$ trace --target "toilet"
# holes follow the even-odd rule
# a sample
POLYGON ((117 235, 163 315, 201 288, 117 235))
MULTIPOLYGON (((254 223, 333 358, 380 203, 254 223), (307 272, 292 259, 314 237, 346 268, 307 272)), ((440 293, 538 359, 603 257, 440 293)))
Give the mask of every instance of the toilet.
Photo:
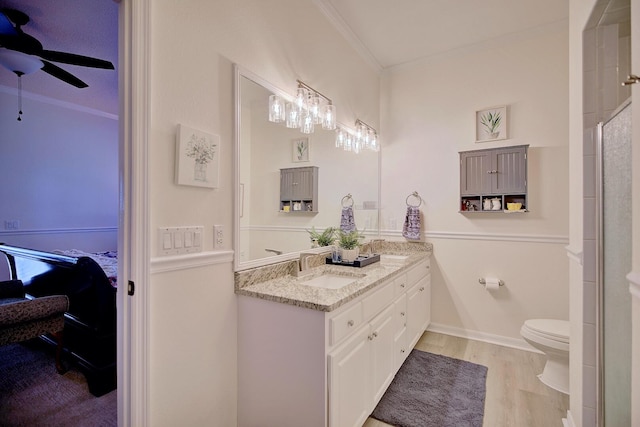
POLYGON ((544 384, 562 393, 569 394, 569 336, 570 326, 568 321, 551 319, 529 319, 524 322, 520 332, 522 337, 532 346, 546 355, 547 359, 543 372, 538 377, 544 384))

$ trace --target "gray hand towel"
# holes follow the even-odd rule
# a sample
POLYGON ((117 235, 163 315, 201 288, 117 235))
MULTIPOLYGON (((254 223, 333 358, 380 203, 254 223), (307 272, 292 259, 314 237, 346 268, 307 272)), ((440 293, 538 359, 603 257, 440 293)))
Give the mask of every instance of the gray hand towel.
POLYGON ((413 240, 420 240, 421 236, 421 226, 420 211, 418 206, 408 206, 402 234, 405 238, 413 240))
POLYGON ((343 232, 348 233, 356 230, 354 219, 353 211, 352 207, 344 207, 342 208, 340 228, 343 232))

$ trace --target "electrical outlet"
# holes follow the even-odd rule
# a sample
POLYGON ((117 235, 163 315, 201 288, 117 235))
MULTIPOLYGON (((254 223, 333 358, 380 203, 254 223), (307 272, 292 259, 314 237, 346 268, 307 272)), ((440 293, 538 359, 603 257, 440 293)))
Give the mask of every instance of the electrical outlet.
POLYGON ((20 220, 5 220, 4 222, 4 226, 5 230, 16 230, 20 229, 20 220))
POLYGON ((222 225, 214 225, 214 248, 218 249, 223 247, 224 243, 224 229, 222 225))

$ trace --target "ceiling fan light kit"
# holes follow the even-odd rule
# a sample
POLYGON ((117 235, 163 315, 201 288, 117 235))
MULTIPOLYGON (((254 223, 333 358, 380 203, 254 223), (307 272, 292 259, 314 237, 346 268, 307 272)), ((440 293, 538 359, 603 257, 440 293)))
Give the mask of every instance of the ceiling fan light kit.
POLYGON ((16 9, 0 9, 0 64, 18 76, 19 115, 17 121, 21 120, 22 111, 21 106, 21 76, 41 70, 50 75, 75 87, 80 88, 89 87, 86 83, 65 70, 52 63, 57 62, 86 67, 114 70, 114 66, 111 62, 104 60, 71 53, 45 50, 38 40, 24 32, 21 27, 29 23, 29 17, 24 13, 16 9))

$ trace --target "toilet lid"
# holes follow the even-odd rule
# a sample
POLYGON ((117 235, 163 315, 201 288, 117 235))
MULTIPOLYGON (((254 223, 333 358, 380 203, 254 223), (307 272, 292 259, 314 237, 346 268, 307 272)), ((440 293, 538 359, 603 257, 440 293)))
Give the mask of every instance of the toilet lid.
POLYGON ((552 319, 530 319, 525 322, 525 326, 531 330, 540 334, 546 335, 560 341, 569 343, 570 326, 568 321, 552 319))

